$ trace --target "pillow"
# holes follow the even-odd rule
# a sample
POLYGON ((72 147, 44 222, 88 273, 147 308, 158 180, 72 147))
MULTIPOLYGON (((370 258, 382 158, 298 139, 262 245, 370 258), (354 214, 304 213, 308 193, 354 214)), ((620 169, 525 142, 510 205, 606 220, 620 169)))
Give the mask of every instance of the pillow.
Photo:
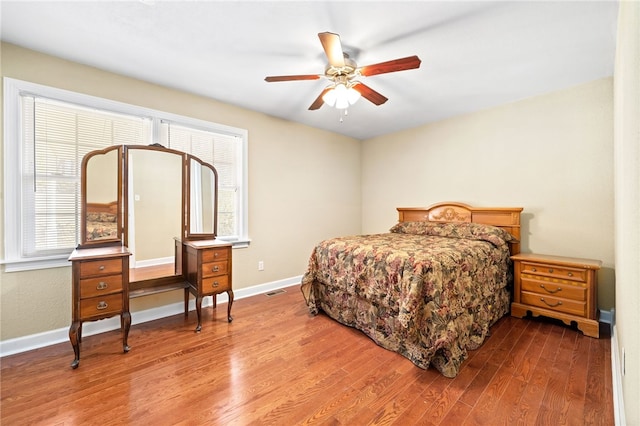
POLYGON ((489 225, 465 222, 401 222, 391 227, 390 232, 395 233, 399 233, 421 235, 428 235, 445 237, 477 240, 490 242, 496 246, 501 246, 518 240, 502 228, 489 225))
POLYGON ((101 223, 116 222, 117 220, 117 215, 112 213, 98 212, 91 212, 87 213, 87 222, 103 222, 101 223))

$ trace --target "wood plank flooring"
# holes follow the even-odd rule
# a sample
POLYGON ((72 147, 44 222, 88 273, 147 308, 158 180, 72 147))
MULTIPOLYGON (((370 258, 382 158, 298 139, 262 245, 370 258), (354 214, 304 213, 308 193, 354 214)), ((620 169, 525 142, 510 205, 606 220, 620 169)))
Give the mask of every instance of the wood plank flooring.
POLYGON ((358 425, 377 424, 418 425, 614 425, 609 337, 592 339, 575 330, 550 321, 504 317, 492 329, 492 334, 481 348, 472 352, 457 377, 449 380, 433 369, 421 370, 406 359, 377 345, 358 331, 341 325, 324 315, 310 316, 297 285, 276 296, 261 295, 234 301, 232 323, 226 322, 226 306, 203 310, 203 332, 194 334, 195 314, 175 316, 132 326, 129 338, 131 352, 122 354, 119 330, 83 338, 80 367, 72 371, 73 352, 69 342, 2 358, 0 421, 3 425, 201 425, 358 425))

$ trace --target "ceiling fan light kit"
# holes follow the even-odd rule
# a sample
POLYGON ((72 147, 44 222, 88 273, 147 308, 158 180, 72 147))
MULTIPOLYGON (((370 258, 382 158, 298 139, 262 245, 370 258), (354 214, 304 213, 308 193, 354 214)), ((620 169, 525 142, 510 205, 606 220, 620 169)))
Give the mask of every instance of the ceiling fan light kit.
POLYGON ((315 110, 320 108, 325 103, 332 107, 343 110, 354 104, 361 96, 376 105, 381 105, 386 102, 387 98, 359 81, 355 78, 419 68, 422 61, 416 56, 412 56, 361 67, 357 66, 356 62, 343 52, 339 35, 329 32, 318 33, 318 35, 328 60, 328 64, 323 75, 305 75, 271 76, 264 78, 268 82, 274 82, 304 80, 315 80, 321 77, 327 78, 332 84, 324 89, 308 109, 315 110))
POLYGON ((353 83, 348 81, 340 81, 334 85, 327 87, 328 91, 323 91, 322 99, 325 104, 338 109, 345 109, 354 104, 360 99, 361 93, 353 88, 353 83))

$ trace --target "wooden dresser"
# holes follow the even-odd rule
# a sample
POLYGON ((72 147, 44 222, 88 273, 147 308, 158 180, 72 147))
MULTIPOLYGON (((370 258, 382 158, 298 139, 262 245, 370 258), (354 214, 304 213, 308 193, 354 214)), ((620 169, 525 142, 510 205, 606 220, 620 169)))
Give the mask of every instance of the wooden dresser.
POLYGON ((72 369, 78 367, 80 358, 80 345, 82 337, 82 322, 98 320, 120 315, 124 353, 130 351, 127 343, 131 320, 129 309, 129 282, 128 277, 130 253, 126 247, 122 246, 109 247, 74 250, 69 259, 72 263, 72 323, 69 330, 69 338, 74 350, 75 358, 71 365, 72 369))
POLYGON ((588 336, 599 338, 599 327, 597 305, 597 272, 601 266, 601 262, 597 260, 563 257, 558 256, 521 253, 511 257, 514 263, 514 301, 511 306, 511 316, 522 318, 530 311, 534 317, 540 315, 561 320, 568 325, 575 321, 579 330, 588 336))
MULTIPOLYGON (((234 297, 232 289, 231 271, 232 267, 232 243, 215 240, 200 240, 183 242, 186 252, 186 275, 189 286, 185 288, 185 302, 189 292, 196 297, 197 326, 195 332, 201 331, 201 308, 203 296, 213 296, 213 306, 216 307, 216 295, 224 292, 228 293, 227 317, 228 321, 232 322, 231 310, 234 297)), ((185 310, 185 316, 189 312, 185 310)))

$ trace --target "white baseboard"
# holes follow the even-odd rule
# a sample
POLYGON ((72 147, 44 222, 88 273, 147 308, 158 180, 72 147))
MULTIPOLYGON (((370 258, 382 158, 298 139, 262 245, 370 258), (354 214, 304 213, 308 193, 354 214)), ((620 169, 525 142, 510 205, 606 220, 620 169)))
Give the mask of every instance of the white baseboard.
MULTIPOLYGON (((0 341, 0 357, 6 356, 69 341, 68 327, 58 329, 17 338, 0 341)), ((131 312, 132 320, 132 325, 138 324, 182 313, 185 311, 183 301, 137 312, 131 312)), ((303 276, 298 276, 290 278, 258 285, 234 291, 234 300, 240 299, 299 284, 303 276)), ((120 317, 116 316, 108 319, 83 323, 83 336, 88 336, 119 329, 120 325, 120 317)), ((217 299, 218 304, 229 302, 227 293, 221 293, 217 299)), ((212 306, 212 296, 203 298, 203 307, 212 306)), ((195 300, 191 299, 189 303, 189 310, 195 310, 195 300)))
POLYGON ((624 407, 624 403, 622 381, 622 372, 621 359, 618 347, 616 327, 614 322, 611 332, 611 352, 612 374, 612 385, 614 409, 615 425, 618 426, 626 426, 626 421, 624 407))
POLYGON ((171 257, 151 259, 147 260, 137 261, 135 263, 135 268, 138 268, 154 266, 170 264, 174 265, 175 263, 175 259, 172 255, 171 257))

